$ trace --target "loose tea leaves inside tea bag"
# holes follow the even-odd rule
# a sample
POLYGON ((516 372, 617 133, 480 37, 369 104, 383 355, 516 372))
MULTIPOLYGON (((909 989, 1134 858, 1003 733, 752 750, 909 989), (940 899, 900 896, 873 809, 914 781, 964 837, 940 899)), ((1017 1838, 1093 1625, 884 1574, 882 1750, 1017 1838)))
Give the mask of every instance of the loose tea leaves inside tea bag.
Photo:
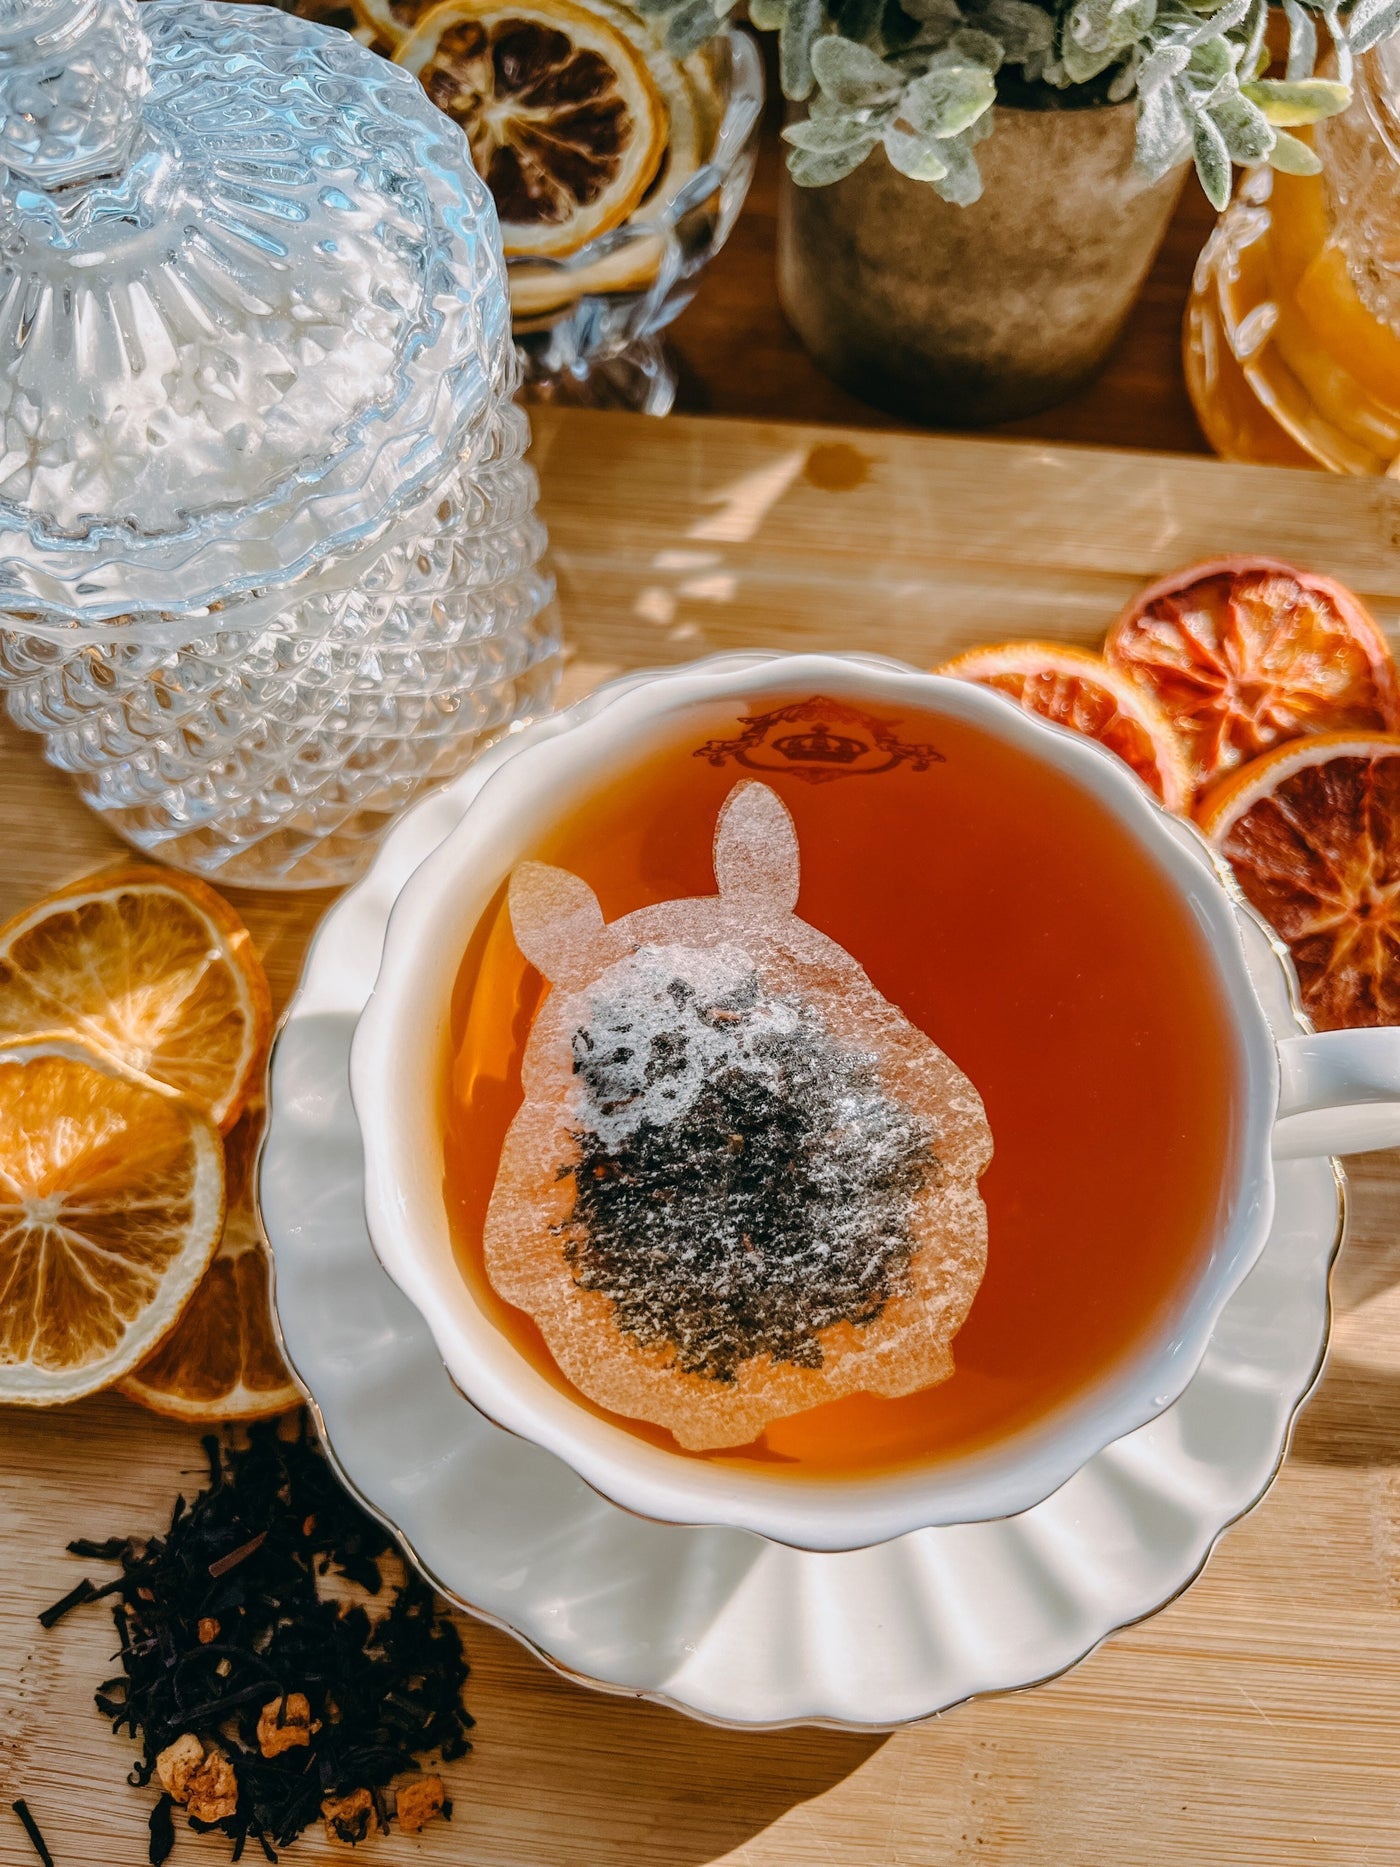
POLYGON ((563 1374, 595 1404, 666 1428, 691 1451, 749 1443, 775 1420, 857 1391, 896 1397, 944 1381, 954 1370, 950 1343, 967 1314, 986 1267, 986 1215, 976 1186, 993 1146, 978 1092, 937 1046, 882 997, 852 955, 794 915, 800 872, 795 827, 782 801, 767 786, 742 782, 727 797, 714 838, 718 896, 663 902, 607 924, 588 884, 566 871, 526 862, 512 874, 509 901, 517 944, 552 984, 523 1056, 524 1103, 508 1131, 485 1225, 486 1270, 497 1293, 535 1318, 563 1374))

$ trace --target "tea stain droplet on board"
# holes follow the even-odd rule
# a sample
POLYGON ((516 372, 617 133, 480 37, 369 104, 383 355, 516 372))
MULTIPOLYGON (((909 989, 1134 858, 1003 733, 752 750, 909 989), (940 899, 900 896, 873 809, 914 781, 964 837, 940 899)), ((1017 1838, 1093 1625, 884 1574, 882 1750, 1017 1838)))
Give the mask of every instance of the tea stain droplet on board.
POLYGON ((808 453, 804 467, 804 478, 812 485, 823 491, 838 492, 853 490, 863 484, 869 478, 874 459, 847 443, 824 443, 813 447, 808 453))

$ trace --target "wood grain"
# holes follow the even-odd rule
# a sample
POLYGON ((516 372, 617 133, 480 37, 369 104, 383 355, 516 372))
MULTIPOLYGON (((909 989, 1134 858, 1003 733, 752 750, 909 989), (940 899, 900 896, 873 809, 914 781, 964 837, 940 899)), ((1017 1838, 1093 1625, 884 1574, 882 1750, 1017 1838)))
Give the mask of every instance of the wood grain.
MULTIPOLYGON (((1164 1614, 1113 1639, 1059 1683, 981 1703, 887 1738, 808 1731, 755 1735, 713 1730, 651 1706, 591 1693, 556 1677, 504 1635, 467 1623, 479 1748, 451 1773, 458 1814, 450 1831, 376 1844, 366 1859, 506 1867, 936 1867, 973 1861, 991 1867, 1376 1867, 1396 1860, 1400 1799, 1400 1260, 1392 1243, 1400 1162, 1383 1155, 1354 1164, 1351 1229, 1335 1281, 1338 1312, 1331 1364, 1273 1494, 1225 1539, 1200 1582, 1164 1614)), ((1344 576, 1400 625, 1396 489, 1387 485, 1099 452, 748 424, 555 414, 536 425, 564 610, 578 647, 570 688, 582 690, 610 669, 730 645, 859 647, 928 662, 1013 629, 1091 641, 1134 585, 1173 563, 1232 546, 1286 552, 1344 576)), ((106 1396, 67 1410, 0 1417, 0 1867, 34 1867, 9 1799, 27 1796, 61 1867, 138 1867, 150 1798, 123 1783, 132 1746, 111 1737, 89 1702, 112 1646, 100 1609, 43 1634, 33 1616, 82 1571, 62 1550, 68 1536, 156 1528, 201 1468, 196 1436, 106 1396)), ((107 858, 118 847, 25 735, 0 728, 1 912, 107 858)), ((284 998, 322 897, 239 895, 284 998)), ((176 1863, 226 1860, 220 1841, 180 1834, 176 1863)), ((289 1860, 345 1858, 312 1837, 289 1860)))

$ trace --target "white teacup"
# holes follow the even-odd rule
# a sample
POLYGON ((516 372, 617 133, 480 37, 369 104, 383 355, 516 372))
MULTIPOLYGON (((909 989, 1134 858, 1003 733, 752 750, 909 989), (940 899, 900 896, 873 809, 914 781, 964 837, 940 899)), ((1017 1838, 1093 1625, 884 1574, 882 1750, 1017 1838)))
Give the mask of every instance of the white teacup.
MULTIPOLYGON (((633 1512, 667 1522, 729 1525, 802 1547, 832 1551, 866 1546, 923 1527, 1009 1516, 1038 1504, 1105 1445, 1151 1420, 1179 1396, 1199 1364, 1221 1309, 1260 1254, 1274 1212, 1273 1156, 1343 1153, 1400 1144, 1400 1030, 1293 1035, 1277 1042, 1264 1015, 1243 951, 1246 931, 1257 941, 1255 918, 1194 828, 1165 812, 1124 764, 1095 744, 1029 716, 990 691, 866 656, 729 656, 618 682, 569 711, 538 723, 486 756, 483 784, 459 825, 411 877, 393 909, 380 977, 353 1040, 351 1084, 366 1151, 366 1204, 371 1238, 386 1269, 422 1313, 455 1384, 491 1420, 555 1453, 601 1493, 633 1512), (930 711, 972 723, 1071 779, 1105 806, 1153 861, 1195 918, 1226 1001, 1238 1068, 1238 1133, 1211 1248, 1167 1323, 1108 1376, 1040 1424, 973 1453, 909 1469, 828 1480, 704 1461, 664 1449, 576 1402, 523 1356, 479 1305, 456 1263, 443 1190, 442 1092, 453 988, 469 938, 506 878, 611 765, 625 766, 640 735, 684 728, 687 715, 729 700, 737 707, 801 689, 851 703, 930 711)), ((1275 944, 1278 967, 1291 971, 1285 951, 1275 944)))

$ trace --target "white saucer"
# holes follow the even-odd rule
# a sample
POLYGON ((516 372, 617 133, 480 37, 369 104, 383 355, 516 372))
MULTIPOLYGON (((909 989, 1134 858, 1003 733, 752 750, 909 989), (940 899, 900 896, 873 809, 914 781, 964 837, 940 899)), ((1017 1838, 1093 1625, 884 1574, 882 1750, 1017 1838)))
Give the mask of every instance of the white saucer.
MULTIPOLYGON (((362 1146, 347 1087, 350 1037, 375 980, 391 905, 409 874, 451 829, 494 770, 527 740, 565 730, 577 713, 562 713, 506 741, 396 825, 366 878, 330 911, 316 938, 272 1060, 269 1125, 260 1166, 260 1206, 274 1257, 277 1313, 286 1352, 308 1392, 326 1446, 349 1487, 390 1526, 441 1593, 517 1636, 560 1671, 604 1689, 645 1696, 708 1720, 752 1727, 807 1722, 875 1730, 923 1718, 973 1696, 1037 1683, 1073 1665, 1109 1634, 1170 1602, 1196 1577, 1220 1532, 1258 1501, 1281 1466, 1294 1416, 1321 1368, 1329 1318, 1328 1275, 1342 1232, 1342 1175, 1326 1159, 1277 1163, 1277 1219, 1262 1258, 1226 1308, 1201 1368, 1180 1400, 1155 1421, 1105 1449, 1054 1496, 1017 1519, 924 1531, 854 1554, 806 1554, 733 1530, 671 1528, 637 1519, 598 1497, 555 1458, 487 1423, 452 1386, 424 1323, 377 1263, 364 1222, 362 1146)), ((1298 1028, 1285 972, 1261 926, 1249 959, 1276 1032, 1298 1028)))

